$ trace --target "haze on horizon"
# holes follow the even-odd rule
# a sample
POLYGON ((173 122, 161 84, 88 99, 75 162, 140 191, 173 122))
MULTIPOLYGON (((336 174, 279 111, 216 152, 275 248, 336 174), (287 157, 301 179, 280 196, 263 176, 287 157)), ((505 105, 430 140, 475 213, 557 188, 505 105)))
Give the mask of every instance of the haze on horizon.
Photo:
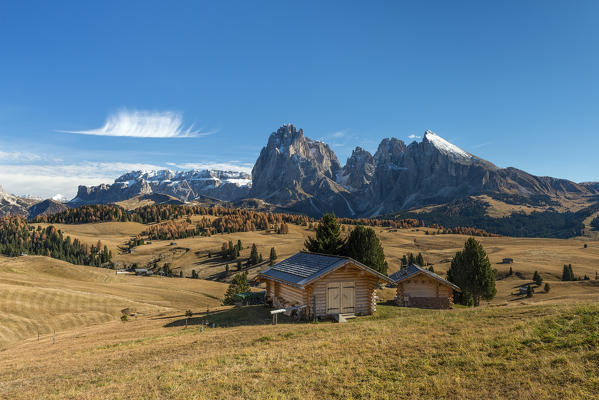
POLYGON ((201 4, 194 2, 107 2, 92 4, 72 1, 59 4, 40 2, 0 5, 0 42, 3 58, 0 69, 0 185, 10 193, 49 197, 59 193, 72 198, 79 184, 111 183, 116 176, 133 169, 233 168, 249 171, 270 134, 287 121, 304 130, 306 136, 329 143, 343 165, 356 145, 374 153, 381 138, 396 137, 407 143, 419 139, 428 128, 461 148, 502 167, 513 166, 537 175, 565 178, 578 182, 599 180, 599 165, 595 162, 599 139, 599 51, 598 2, 523 2, 488 4, 476 2, 378 5, 342 2, 201 4))

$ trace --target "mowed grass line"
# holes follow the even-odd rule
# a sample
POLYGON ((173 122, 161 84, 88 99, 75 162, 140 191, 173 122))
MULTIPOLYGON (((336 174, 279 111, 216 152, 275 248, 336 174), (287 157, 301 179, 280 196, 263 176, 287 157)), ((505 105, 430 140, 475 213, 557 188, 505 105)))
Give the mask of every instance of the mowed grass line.
POLYGON ((117 275, 111 270, 82 266, 76 266, 62 261, 40 256, 30 256, 14 258, 0 257, 0 348, 16 341, 34 337, 38 334, 46 335, 120 319, 122 309, 128 308, 137 314, 152 315, 165 312, 182 311, 188 308, 199 309, 213 308, 220 305, 227 286, 221 283, 187 279, 153 278, 117 275))
POLYGON ((163 398, 167 399, 228 398, 266 399, 369 398, 394 399, 400 398, 493 399, 590 399, 599 397, 599 304, 578 306, 527 306, 439 311, 406 309, 380 305, 377 316, 360 318, 347 324, 316 323, 244 326, 201 330, 198 326, 183 328, 166 328, 157 321, 141 319, 130 323, 111 322, 100 327, 87 328, 75 336, 60 337, 56 345, 25 343, 4 352, 0 367, 0 394, 10 398, 163 398))

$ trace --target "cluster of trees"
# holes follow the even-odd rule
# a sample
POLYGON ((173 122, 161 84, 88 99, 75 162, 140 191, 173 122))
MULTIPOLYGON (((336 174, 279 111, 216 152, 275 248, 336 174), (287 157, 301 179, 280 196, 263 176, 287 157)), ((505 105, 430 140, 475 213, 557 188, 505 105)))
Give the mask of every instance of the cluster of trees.
POLYGON ((99 241, 96 245, 89 246, 82 243, 77 239, 72 240, 69 236, 64 237, 61 231, 52 226, 42 228, 38 225, 37 229, 27 223, 23 217, 16 216, 0 218, 0 253, 11 257, 18 256, 22 254, 47 256, 80 265, 101 266, 112 267, 112 252, 99 241))
POLYGON ((147 230, 143 233, 151 240, 172 240, 196 236, 200 233, 197 227, 194 226, 186 220, 170 220, 165 222, 149 225, 147 230))
POLYGON ((403 254, 401 261, 402 267, 404 266, 408 266, 414 264, 421 266, 425 266, 425 261, 423 255, 419 252, 416 256, 412 253, 408 253, 407 255, 403 254))
POLYGON ((577 280, 573 272, 572 265, 570 264, 563 266, 562 281, 573 281, 577 280))
POLYGON ((243 248, 242 245, 241 240, 238 240, 236 245, 235 243, 235 246, 231 240, 227 243, 223 243, 221 249, 221 256, 225 259, 230 260, 234 260, 238 258, 240 254, 240 252, 243 248))
POLYGON ((461 288, 462 292, 456 292, 454 296, 454 301, 461 304, 479 306, 481 298, 487 300, 494 298, 496 294, 495 275, 487 255, 481 244, 475 238, 469 238, 466 242, 463 250, 457 252, 451 263, 451 266, 447 274, 447 279, 461 288))
POLYGON ((341 227, 334 214, 325 214, 320 221, 316 229, 315 237, 308 237, 304 244, 306 249, 311 252, 350 257, 366 265, 383 274, 387 274, 388 265, 385 259, 383 249, 377 236, 372 228, 359 225, 354 228, 345 241, 341 236, 341 227))
POLYGON ((371 218, 358 218, 354 219, 350 218, 339 218, 338 220, 340 224, 349 225, 361 225, 366 226, 385 227, 389 227, 395 229, 406 229, 419 227, 423 227, 424 225, 422 221, 416 218, 400 219, 371 218))
POLYGON ((599 215, 592 220, 590 224, 595 230, 599 230, 599 215))
POLYGON ((91 205, 87 206, 82 206, 77 208, 69 209, 59 213, 51 215, 40 215, 31 220, 36 223, 50 223, 73 224, 108 222, 126 222, 131 221, 131 216, 124 208, 114 205, 91 205))
POLYGON ((432 224, 430 227, 438 230, 432 232, 426 231, 426 235, 433 234, 431 235, 440 234, 456 234, 472 236, 485 237, 501 237, 502 235, 498 234, 490 233, 482 229, 471 227, 466 227, 458 226, 451 228, 446 228, 442 227, 437 224, 432 224))
MULTIPOLYGON (((224 224, 229 226, 235 223, 242 224, 249 221, 260 229, 267 229, 271 227, 276 227, 275 231, 285 229, 280 226, 290 223, 298 225, 305 225, 314 220, 306 216, 294 214, 262 212, 245 209, 216 206, 207 207, 203 206, 191 205, 158 204, 140 207, 130 212, 117 205, 91 205, 74 208, 52 215, 39 215, 32 220, 37 223, 55 223, 76 224, 119 221, 124 222, 132 221, 147 224, 190 217, 194 215, 200 215, 220 217, 229 217, 230 222, 224 224)), ((225 228, 218 231, 224 232, 225 228)))

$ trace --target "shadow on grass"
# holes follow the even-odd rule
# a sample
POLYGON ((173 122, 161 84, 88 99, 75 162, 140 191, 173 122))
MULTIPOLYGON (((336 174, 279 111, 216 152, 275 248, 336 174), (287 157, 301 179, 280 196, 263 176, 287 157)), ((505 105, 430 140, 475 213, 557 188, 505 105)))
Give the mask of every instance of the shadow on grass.
MULTIPOLYGON (((187 325, 215 325, 219 327, 227 327, 257 325, 267 325, 272 324, 272 316, 269 308, 262 305, 251 305, 208 313, 205 313, 199 316, 193 316, 187 320, 187 325)), ((284 314, 278 314, 278 324, 300 323, 304 321, 298 321, 293 318, 285 316, 284 314)), ((181 327, 186 325, 186 319, 183 315, 181 318, 168 323, 163 327, 181 327)))

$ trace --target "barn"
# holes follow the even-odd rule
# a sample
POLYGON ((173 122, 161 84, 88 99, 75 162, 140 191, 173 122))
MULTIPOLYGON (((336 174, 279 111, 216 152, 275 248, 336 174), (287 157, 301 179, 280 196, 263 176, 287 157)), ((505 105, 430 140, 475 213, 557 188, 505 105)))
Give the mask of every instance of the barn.
POLYGON ((266 284, 266 298, 268 302, 277 308, 305 305, 306 315, 311 318, 315 316, 321 318, 342 315, 346 316, 369 315, 376 311, 376 290, 380 282, 393 283, 390 278, 351 258, 304 252, 300 252, 286 259, 259 273, 257 279, 266 284))
POLYGON ((402 267, 399 271, 389 276, 397 287, 397 294, 395 300, 397 305, 409 307, 430 308, 448 309, 453 307, 453 295, 454 291, 461 291, 459 287, 452 283, 442 278, 433 272, 414 264, 406 267, 402 267))

